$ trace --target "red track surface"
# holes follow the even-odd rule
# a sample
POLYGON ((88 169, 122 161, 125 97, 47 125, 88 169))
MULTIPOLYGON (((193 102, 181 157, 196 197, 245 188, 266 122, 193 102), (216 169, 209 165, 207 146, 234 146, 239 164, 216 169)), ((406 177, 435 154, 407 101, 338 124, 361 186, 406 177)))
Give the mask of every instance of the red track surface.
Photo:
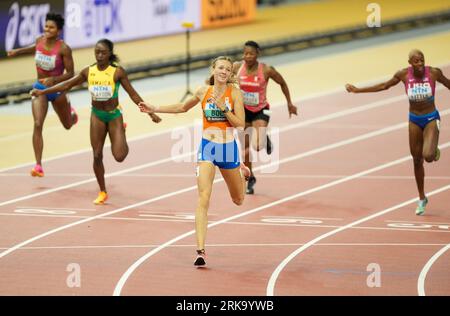
MULTIPOLYGON (((40 179, 29 178, 28 167, 5 171, 0 178, 0 280, 0 295, 112 295, 115 290, 122 295, 266 295, 270 278, 279 264, 296 249, 324 234, 417 197, 411 159, 407 159, 363 176, 347 177, 409 156, 407 125, 356 141, 355 137, 407 122, 407 97, 385 104, 379 102, 404 94, 400 86, 390 91, 376 94, 352 95, 342 91, 300 102, 300 118, 289 120, 285 107, 274 109, 270 126, 284 128, 297 123, 301 126, 280 132, 277 148, 282 162, 277 173, 257 173, 256 195, 247 196, 243 206, 237 207, 231 202, 224 182, 214 184, 209 220, 213 223, 264 206, 261 210, 209 228, 207 239, 207 269, 194 269, 195 238, 191 235, 161 249, 142 263, 118 286, 120 278, 137 260, 157 247, 192 230, 197 194, 193 162, 166 162, 111 177, 106 179, 110 198, 108 205, 93 207, 92 202, 98 189, 91 170, 91 153, 78 154, 43 164, 47 177, 40 179), (81 267, 81 287, 68 287, 66 281, 70 273, 66 269, 73 262, 81 267), (362 110, 310 124, 305 123, 334 113, 358 108, 362 110), (146 203, 141 203, 190 186, 190 190, 146 203), (87 179, 93 181, 52 192, 47 191, 87 179), (301 196, 271 206, 266 205, 296 194, 301 196), (77 224, 81 220, 115 211, 116 213, 77 224), (368 109, 362 107, 375 102, 381 105, 368 109), (303 153, 307 153, 289 161, 282 160, 303 153), (35 238, 56 228, 60 230, 35 238), (343 141, 334 148, 324 147, 343 141)), ((274 295, 417 295, 419 274, 431 257, 450 242, 450 188, 431 196, 425 217, 414 215, 415 203, 410 203, 321 239, 292 258, 280 272, 274 283, 274 295), (378 264, 381 270, 381 287, 369 287, 367 266, 372 263, 378 264)), ((106 171, 112 173, 170 157, 172 145, 178 141, 166 134, 130 142, 130 155, 122 165, 115 162, 105 148, 106 171)), ((443 147, 440 162, 426 165, 426 191, 430 192, 450 185, 450 130, 445 111, 450 109, 450 93, 446 90, 439 90, 436 98, 442 117, 440 143, 443 147)), ((426 295, 450 295, 450 252, 446 251, 432 264, 425 279, 426 295)))

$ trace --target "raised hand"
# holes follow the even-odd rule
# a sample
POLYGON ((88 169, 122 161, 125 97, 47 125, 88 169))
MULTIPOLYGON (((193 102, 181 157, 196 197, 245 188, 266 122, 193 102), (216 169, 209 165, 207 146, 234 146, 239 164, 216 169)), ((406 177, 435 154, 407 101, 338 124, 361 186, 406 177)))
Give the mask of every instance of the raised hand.
POLYGON ((18 51, 14 49, 12 50, 7 52, 7 57, 14 57, 18 55, 17 52, 18 51))
POLYGON ((358 89, 353 85, 349 84, 346 84, 345 87, 347 91, 353 93, 357 92, 358 89))
POLYGON ((28 93, 33 97, 31 98, 36 97, 37 97, 41 95, 42 95, 42 90, 34 89, 33 89, 28 93))
POLYGON ((47 77, 49 78, 39 79, 39 81, 40 83, 47 87, 51 87, 51 86, 55 85, 55 79, 52 77, 47 77))
POLYGON ((162 119, 157 115, 153 113, 149 113, 149 115, 152 119, 153 122, 158 123, 162 121, 162 119))
POLYGON ((297 113, 297 107, 291 103, 288 104, 289 118, 293 117, 291 116, 293 115, 297 115, 295 116, 299 115, 297 113))

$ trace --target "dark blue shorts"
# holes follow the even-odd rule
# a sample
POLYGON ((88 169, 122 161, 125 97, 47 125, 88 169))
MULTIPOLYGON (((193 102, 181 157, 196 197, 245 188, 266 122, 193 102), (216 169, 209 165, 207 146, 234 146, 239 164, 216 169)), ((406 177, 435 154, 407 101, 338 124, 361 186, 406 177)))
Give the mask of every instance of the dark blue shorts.
MULTIPOLYGON (((56 100, 61 94, 59 91, 58 93, 48 94, 46 95, 48 100, 52 102, 56 100)), ((47 88, 48 87, 44 85, 38 81, 37 81, 33 84, 33 88, 39 90, 43 90, 47 88)))
POLYGON ((218 143, 212 142, 206 139, 202 138, 201 146, 199 146, 198 157, 198 162, 205 161, 210 161, 216 166, 222 169, 232 169, 236 168, 240 166, 239 150, 237 144, 235 140, 231 142, 225 143, 218 143))
POLYGON ((428 123, 429 123, 435 120, 440 120, 440 116, 438 111, 436 110, 432 112, 424 115, 416 115, 412 113, 409 113, 409 118, 410 122, 414 123, 422 129, 424 129, 428 123))

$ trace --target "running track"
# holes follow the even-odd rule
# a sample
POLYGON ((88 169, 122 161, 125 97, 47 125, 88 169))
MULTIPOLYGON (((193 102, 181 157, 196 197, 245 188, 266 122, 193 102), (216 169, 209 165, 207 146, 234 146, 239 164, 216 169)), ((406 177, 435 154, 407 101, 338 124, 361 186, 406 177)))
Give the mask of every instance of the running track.
MULTIPOLYGON (((207 238, 208 269, 194 269, 195 240, 193 233, 193 217, 197 195, 193 162, 171 163, 170 154, 175 141, 167 133, 130 142, 130 154, 124 164, 113 162, 109 148, 105 149, 105 168, 111 176, 106 179, 110 198, 108 205, 96 207, 91 204, 98 190, 91 169, 91 152, 83 152, 45 163, 46 178, 33 180, 28 176, 29 166, 5 170, 0 173, 0 280, 0 295, 333 295, 450 295, 450 234, 450 130, 447 120, 450 110, 450 93, 444 89, 439 90, 436 97, 442 118, 440 141, 442 156, 440 162, 426 165, 426 188, 430 200, 425 217, 413 214, 417 196, 407 138, 407 101, 401 86, 390 91, 374 94, 350 95, 343 91, 334 91, 300 102, 300 117, 289 120, 285 106, 273 108, 271 126, 280 128, 279 141, 276 145, 280 162, 277 173, 260 173, 274 167, 273 159, 258 163, 256 194, 248 197, 240 208, 232 204, 223 181, 217 177, 210 209, 210 226, 207 238), (81 287, 68 287, 69 264, 77 264, 81 270, 81 287), (367 281, 374 263, 380 270, 380 287, 369 287, 367 281)), ((182 157, 193 159, 189 152, 182 157)), ((443 68, 448 74, 450 67, 443 68)))

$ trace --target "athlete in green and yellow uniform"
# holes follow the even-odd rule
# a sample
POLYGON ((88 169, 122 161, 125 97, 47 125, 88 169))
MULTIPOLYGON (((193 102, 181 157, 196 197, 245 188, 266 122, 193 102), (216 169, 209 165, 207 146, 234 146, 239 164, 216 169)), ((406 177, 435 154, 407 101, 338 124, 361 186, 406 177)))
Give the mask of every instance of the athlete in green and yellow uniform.
MULTIPOLYGON (((108 197, 104 178, 103 149, 107 134, 109 134, 112 153, 116 161, 121 162, 125 159, 129 151, 126 139, 121 110, 119 103, 118 96, 120 85, 122 85, 125 90, 136 105, 144 101, 130 84, 126 71, 122 67, 117 64, 119 58, 114 54, 113 47, 113 43, 106 39, 99 40, 95 47, 95 53, 96 63, 83 69, 78 75, 70 79, 45 90, 32 90, 31 95, 36 96, 67 91, 73 87, 81 84, 87 81, 92 100, 92 108, 90 130, 90 137, 93 150, 94 158, 93 168, 100 188, 100 192, 94 202, 96 204, 104 204, 108 197)), ((150 115, 154 122, 158 123, 162 120, 155 114, 150 115)))

